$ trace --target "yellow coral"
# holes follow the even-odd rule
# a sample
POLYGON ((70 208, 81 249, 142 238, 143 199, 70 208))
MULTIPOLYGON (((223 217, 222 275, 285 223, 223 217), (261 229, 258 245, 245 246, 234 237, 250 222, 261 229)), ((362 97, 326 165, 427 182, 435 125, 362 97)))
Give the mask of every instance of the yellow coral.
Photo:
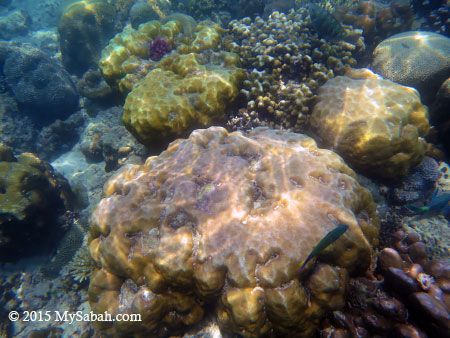
POLYGON ((388 80, 384 80, 367 69, 349 71, 346 76, 340 76, 330 80, 318 90, 318 101, 314 108, 311 118, 311 124, 315 130, 323 139, 325 143, 345 158, 348 163, 363 172, 378 177, 391 178, 406 174, 409 168, 421 162, 425 152, 425 141, 421 138, 429 132, 428 114, 427 108, 421 104, 418 92, 413 88, 402 86, 388 80))
POLYGON ((148 158, 145 165, 126 166, 105 185, 105 197, 96 208, 91 219, 91 254, 101 268, 95 272, 89 290, 89 301, 94 312, 141 313, 144 321, 128 326, 120 322, 96 323, 98 329, 116 337, 158 337, 164 332, 174 334, 180 328, 197 322, 202 318, 203 304, 217 305, 217 318, 223 330, 245 337, 259 337, 270 332, 287 337, 311 337, 319 321, 327 312, 343 305, 348 273, 361 273, 370 265, 372 245, 377 245, 379 225, 371 195, 357 183, 354 172, 333 152, 317 148, 314 140, 301 134, 258 128, 245 135, 240 132, 228 133, 224 128, 212 127, 208 129, 194 131, 187 140, 180 139, 174 142, 161 155, 148 158), (318 241, 339 223, 349 224, 350 228, 339 240, 324 250, 318 259, 320 263, 308 265, 307 270, 299 276, 299 263, 304 260, 318 241))
POLYGON ((124 94, 128 93, 138 81, 144 77, 150 70, 158 65, 149 60, 148 49, 152 40, 159 37, 166 41, 180 53, 185 54, 193 52, 198 53, 208 49, 212 49, 216 50, 221 40, 221 36, 224 31, 219 25, 208 21, 201 22, 193 28, 191 27, 196 24, 195 20, 189 16, 177 13, 167 17, 163 24, 159 21, 154 20, 140 25, 137 31, 128 25, 122 32, 117 34, 103 50, 99 64, 99 68, 105 80, 110 86, 118 88, 124 94))
POLYGON ((169 139, 184 135, 196 127, 205 127, 226 118, 225 108, 238 96, 240 85, 245 76, 245 71, 237 67, 239 62, 237 57, 233 58, 229 53, 222 53, 229 67, 225 68, 221 66, 199 64, 199 55, 191 53, 167 58, 160 63, 159 68, 153 70, 133 88, 132 92, 128 95, 124 107, 123 122, 127 129, 142 143, 147 145, 164 142, 169 139))

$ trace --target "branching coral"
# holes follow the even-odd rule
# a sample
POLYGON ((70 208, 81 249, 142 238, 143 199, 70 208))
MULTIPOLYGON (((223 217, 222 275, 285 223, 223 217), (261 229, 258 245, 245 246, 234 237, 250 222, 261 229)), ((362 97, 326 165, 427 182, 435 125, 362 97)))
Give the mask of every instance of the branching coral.
MULTIPOLYGON (((310 110, 311 103, 319 86, 334 76, 343 74, 346 68, 356 64, 353 55, 363 48, 359 40, 357 45, 345 42, 334 43, 319 39, 312 32, 309 18, 306 9, 300 9, 286 14, 275 12, 266 20, 257 16, 253 22, 250 18, 245 18, 239 21, 233 20, 230 24, 230 33, 225 40, 225 48, 238 54, 244 67, 251 69, 249 79, 244 82, 244 88, 242 92, 248 100, 246 108, 248 115, 243 123, 251 127, 259 124, 274 127, 282 127, 292 130, 304 130, 310 110), (260 121, 255 123, 256 118, 260 121)), ((238 118, 237 123, 241 123, 238 118)))

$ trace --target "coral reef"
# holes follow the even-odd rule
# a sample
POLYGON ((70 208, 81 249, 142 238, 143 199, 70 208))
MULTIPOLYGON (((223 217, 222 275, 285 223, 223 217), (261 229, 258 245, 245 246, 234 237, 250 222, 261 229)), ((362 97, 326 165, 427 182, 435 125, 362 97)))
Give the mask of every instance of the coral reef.
POLYGON ((60 46, 63 63, 70 72, 78 74, 82 74, 90 67, 96 66, 100 57, 100 52, 114 33, 115 13, 114 8, 105 1, 101 0, 87 0, 85 1, 79 1, 69 5, 65 10, 58 25, 58 30, 60 37, 60 46))
POLYGON ((223 52, 211 55, 211 60, 204 60, 200 55, 193 53, 168 57, 161 61, 157 68, 149 72, 146 77, 139 81, 127 97, 124 106, 123 122, 126 128, 142 143, 148 146, 165 144, 177 137, 184 136, 197 127, 206 127, 215 122, 224 121, 226 117, 226 110, 238 95, 241 84, 245 77, 245 71, 236 67, 240 66, 237 56, 230 53, 223 52))
POLYGON ((450 42, 450 38, 446 37, 442 35, 430 32, 411 31, 397 34, 381 42, 374 50, 373 55, 371 69, 385 78, 406 86, 410 86, 415 88, 420 92, 423 102, 427 104, 432 102, 437 92, 445 80, 450 77, 450 42))
POLYGON ((81 283, 88 280, 93 272, 97 267, 95 263, 90 254, 89 250, 87 246, 81 246, 77 251, 68 265, 69 274, 76 282, 81 283))
POLYGON ((22 109, 38 124, 45 124, 59 118, 64 119, 78 108, 78 94, 69 74, 58 63, 53 60, 45 53, 27 44, 0 43, 0 68, 2 68, 6 83, 10 89, 22 109))
POLYGON ((367 337, 375 336, 390 337, 415 337, 419 338, 432 337, 446 338, 450 329, 450 290, 448 286, 450 282, 450 264, 437 260, 429 260, 425 251, 425 244, 420 241, 420 235, 413 233, 406 235, 403 231, 399 231, 393 235, 394 240, 391 246, 383 249, 378 255, 378 266, 375 272, 377 278, 361 277, 350 279, 349 288, 350 295, 349 300, 344 309, 340 311, 335 311, 321 323, 321 336, 333 337, 342 336, 367 337))
POLYGON ((164 55, 168 53, 172 50, 172 46, 167 42, 164 40, 160 38, 155 38, 151 43, 149 49, 149 56, 151 60, 155 61, 159 61, 164 55))
POLYGON ((389 179, 407 174, 408 169, 418 164, 422 161, 425 151, 425 141, 421 138, 426 135, 430 129, 427 108, 421 104, 418 92, 413 88, 402 86, 382 78, 367 69, 352 69, 347 72, 346 76, 340 76, 330 80, 318 90, 318 101, 314 108, 310 121, 313 128, 322 138, 324 142, 342 156, 351 166, 371 176, 389 179))
POLYGON ((398 181, 395 187, 392 189, 390 197, 393 204, 402 205, 418 202, 422 202, 433 194, 436 188, 436 185, 442 174, 439 169, 439 165, 437 161, 432 158, 425 156, 419 165, 410 169, 407 176, 398 181))
POLYGON ((24 153, 18 156, 14 156, 12 150, 1 144, 0 151, 0 258, 1 262, 17 260, 39 249, 44 248, 56 240, 62 234, 63 230, 57 220, 71 205, 72 193, 66 180, 54 171, 51 166, 34 155, 29 153, 24 153))
POLYGON ((360 1, 351 5, 346 5, 337 7, 334 15, 345 24, 350 25, 356 28, 362 29, 365 40, 368 44, 376 43, 392 35, 411 29, 414 19, 414 12, 409 0, 394 0, 386 3, 371 1, 360 1))
POLYGON ((122 32, 117 34, 110 42, 108 46, 102 51, 102 57, 99 63, 100 70, 106 82, 111 86, 118 89, 125 94, 131 91, 132 87, 152 69, 159 65, 153 60, 149 59, 149 52, 152 41, 162 39, 168 43, 172 47, 176 54, 199 53, 209 49, 217 49, 223 31, 219 25, 209 21, 200 22, 197 26, 195 19, 180 13, 175 13, 165 18, 162 22, 154 20, 141 25, 137 30, 127 26, 122 32))
POLYGON ((58 244, 57 248, 56 253, 52 259, 41 267, 40 271, 45 278, 50 279, 56 278, 60 274, 62 270, 68 263, 72 261, 83 242, 83 230, 77 219, 72 215, 70 222, 70 228, 63 236, 58 244))
POLYGON ((132 28, 138 29, 139 25, 146 22, 159 19, 159 17, 156 11, 150 5, 148 1, 139 1, 134 3, 130 9, 129 13, 129 17, 132 28))
POLYGON ((0 330, 5 338, 9 337, 20 338, 63 338, 67 337, 76 338, 85 338, 94 337, 94 331, 90 322, 82 320, 78 321, 57 321, 53 314, 58 311, 62 314, 66 311, 72 313, 88 314, 90 310, 87 301, 87 291, 81 288, 78 284, 74 285, 72 280, 66 276, 50 280, 43 278, 40 273, 13 272, 2 269, 0 276, 0 318, 3 310, 2 304, 5 299, 4 310, 6 314, 10 311, 17 311, 21 313, 41 310, 43 314, 52 314, 51 320, 23 320, 24 314, 19 321, 12 322, 6 318, 5 323, 10 327, 5 331, 1 331, 3 323, 0 322, 0 330))
POLYGON ((144 146, 138 143, 134 138, 124 127, 121 122, 121 117, 124 111, 118 107, 116 107, 100 112, 96 117, 91 120, 82 133, 79 143, 79 148, 88 163, 95 163, 104 161, 105 165, 105 171, 109 172, 116 169, 127 161, 128 157, 138 155, 145 156, 144 146))
POLYGON ((230 121, 231 129, 251 128, 260 125, 267 125, 271 127, 282 127, 286 129, 300 131, 305 129, 313 100, 318 87, 334 76, 343 74, 347 67, 357 65, 353 55, 363 48, 362 44, 355 45, 345 42, 333 43, 315 37, 311 32, 311 24, 306 9, 300 9, 286 14, 275 12, 266 20, 256 17, 253 21, 248 17, 238 21, 234 20, 229 23, 230 33, 225 39, 224 48, 238 54, 244 67, 250 70, 248 80, 244 82, 243 94, 247 100, 247 106, 242 110, 240 115, 230 121))
POLYGON ((357 183, 355 174, 334 152, 317 148, 313 139, 301 134, 258 128, 246 134, 239 132, 229 133, 221 126, 194 131, 189 138, 176 140, 161 155, 148 158, 145 165, 126 166, 104 185, 105 196, 92 214, 90 253, 100 268, 92 276, 89 291, 89 301, 94 312, 137 313, 142 314, 142 322, 95 322, 96 329, 105 337, 142 337, 174 334, 202 319, 204 307, 216 307, 218 321, 223 330, 245 337, 259 337, 272 331, 287 337, 307 337, 313 334, 320 318, 329 311, 343 305, 348 275, 363 273, 371 263, 372 247, 378 244, 378 220, 370 193, 357 183), (299 264, 322 238, 341 222, 351 226, 342 237, 318 256, 318 264, 309 264, 299 275, 299 264))
POLYGON ((0 40, 9 40, 16 36, 25 34, 29 32, 31 22, 31 18, 28 12, 21 9, 17 10, 13 10, 9 12, 6 16, 0 18, 0 40))
POLYGON ((426 18, 426 22, 422 24, 421 29, 430 31, 450 37, 450 1, 446 1, 446 2, 442 4, 439 8, 432 11, 426 18))
POLYGON ((105 100, 112 97, 110 96, 113 92, 111 88, 103 79, 99 71, 97 70, 89 70, 84 73, 83 77, 78 81, 77 86, 78 93, 82 96, 92 100, 105 100))

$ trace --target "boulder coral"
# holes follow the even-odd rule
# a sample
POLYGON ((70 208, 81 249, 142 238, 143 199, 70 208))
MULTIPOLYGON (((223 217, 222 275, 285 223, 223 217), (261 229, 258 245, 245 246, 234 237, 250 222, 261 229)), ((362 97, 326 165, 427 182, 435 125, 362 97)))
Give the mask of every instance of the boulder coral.
POLYGON ((10 148, 0 143, 0 263, 16 261, 25 256, 45 249, 62 235, 62 227, 57 221, 71 206, 73 199, 72 192, 66 180, 60 175, 46 162, 40 159, 35 154, 25 153, 15 156, 10 148))
POLYGON ((223 52, 207 63, 197 54, 193 53, 173 56, 161 61, 159 67, 149 72, 146 77, 139 81, 127 96, 124 107, 123 122, 126 128, 142 143, 147 146, 164 143, 177 137, 185 135, 197 127, 208 127, 213 123, 226 119, 225 109, 232 103, 239 93, 240 85, 245 77, 245 71, 238 67, 240 63, 236 54, 223 52))
POLYGON ((128 26, 121 32, 116 35, 102 51, 102 56, 99 63, 99 68, 106 82, 114 88, 118 88, 124 94, 130 92, 134 85, 141 79, 152 69, 158 64, 149 60, 149 47, 152 41, 158 38, 162 39, 168 43, 176 53, 186 54, 192 52, 199 53, 210 48, 217 49, 220 41, 223 30, 217 24, 207 21, 201 22, 197 25, 194 19, 186 15, 178 13, 167 17, 163 22, 153 20, 140 25, 138 29, 134 29, 128 26))
POLYGON ((385 78, 406 86, 413 87, 419 91, 423 102, 427 104, 432 102, 437 92, 445 80, 450 77, 450 38, 440 34, 429 32, 415 31, 411 31, 394 35, 389 38, 382 41, 374 50, 371 68, 375 73, 379 74, 385 78))
POLYGON ((82 74, 90 67, 94 67, 100 58, 102 49, 113 35, 116 15, 114 8, 103 0, 87 0, 72 3, 65 9, 58 26, 58 32, 60 36, 60 46, 63 64, 71 73, 82 74))
POLYGON ((221 330, 245 337, 260 337, 272 332, 281 337, 311 337, 322 317, 329 311, 343 306, 348 276, 362 274, 371 263, 372 247, 377 245, 379 224, 371 194, 356 181, 356 175, 338 155, 328 150, 318 148, 314 140, 302 134, 258 128, 246 134, 241 132, 229 133, 221 126, 195 131, 186 139, 177 139, 161 155, 148 158, 145 164, 125 166, 104 185, 105 198, 98 204, 91 218, 90 253, 99 267, 92 276, 89 289, 89 300, 94 313, 107 311, 113 314, 142 314, 142 322, 95 322, 96 329, 105 337, 142 337, 178 334, 190 325, 200 321, 206 308, 215 308, 221 330), (299 274, 299 264, 325 235, 342 222, 350 226, 344 235, 320 254, 316 264, 311 263, 299 274))
POLYGON ((413 88, 403 86, 384 79, 367 69, 352 69, 342 76, 329 80, 326 84, 319 88, 317 101, 310 121, 313 128, 323 139, 324 143, 343 157, 352 167, 371 176, 389 179, 406 174, 409 168, 418 164, 422 161, 425 151, 426 141, 422 138, 429 132, 428 112, 426 107, 421 104, 419 93, 413 88))

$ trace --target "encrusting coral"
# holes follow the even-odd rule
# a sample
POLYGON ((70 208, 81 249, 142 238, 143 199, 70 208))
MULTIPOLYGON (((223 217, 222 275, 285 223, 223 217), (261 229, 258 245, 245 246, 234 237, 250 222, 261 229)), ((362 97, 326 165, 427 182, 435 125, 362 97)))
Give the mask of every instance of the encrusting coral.
POLYGON ((402 86, 384 79, 367 69, 352 69, 347 72, 345 76, 340 76, 330 80, 318 90, 318 101, 314 108, 310 121, 313 128, 329 147, 331 147, 356 169, 375 177, 392 178, 406 174, 409 168, 418 164, 423 159, 426 142, 422 138, 429 132, 428 112, 426 107, 421 104, 419 93, 414 88, 402 86))
POLYGON ((131 93, 127 96, 124 107, 123 122, 126 127, 143 145, 162 144, 176 137, 184 135, 197 127, 208 127, 214 122, 224 121, 226 118, 225 109, 238 96, 240 86, 245 77, 245 71, 239 68, 239 61, 236 55, 229 53, 223 52, 213 56, 211 61, 203 59, 199 54, 193 53, 168 57, 160 63, 159 67, 153 70, 134 87, 131 93))
POLYGON ((148 158, 145 164, 125 166, 103 187, 106 195, 92 214, 90 252, 98 267, 92 276, 89 289, 89 301, 94 312, 142 314, 142 322, 95 322, 96 329, 105 337, 146 337, 180 333, 189 325, 199 322, 203 316, 204 307, 216 307, 218 321, 223 330, 245 337, 259 337, 272 332, 284 337, 311 337, 321 319, 327 312, 343 305, 348 276, 363 273, 371 263, 372 247, 378 244, 378 220, 370 193, 356 182, 355 173, 332 151, 317 148, 315 141, 305 135, 259 128, 245 134, 241 132, 229 133, 219 126, 195 131, 188 138, 175 140, 161 155, 148 158), (343 236, 319 255, 317 264, 309 263, 299 275, 299 265, 323 236, 340 223, 348 224, 349 228, 343 236))

